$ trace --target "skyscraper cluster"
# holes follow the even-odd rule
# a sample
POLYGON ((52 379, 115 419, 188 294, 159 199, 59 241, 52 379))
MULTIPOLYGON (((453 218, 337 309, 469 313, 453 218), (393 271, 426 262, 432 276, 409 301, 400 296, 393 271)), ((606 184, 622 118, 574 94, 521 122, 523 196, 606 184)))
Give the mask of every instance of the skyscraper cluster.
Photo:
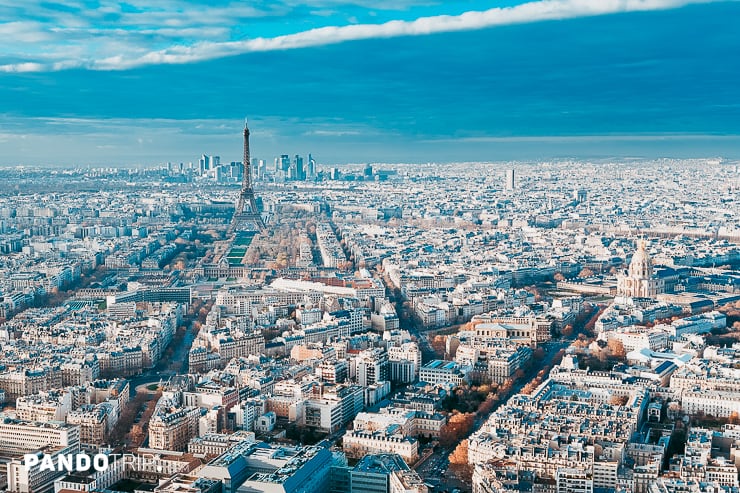
MULTIPOLYGON (((307 159, 304 159, 301 155, 297 154, 292 158, 286 154, 276 157, 274 161, 274 177, 276 181, 304 181, 316 179, 316 161, 309 152, 307 159)), ((264 175, 259 177, 264 178, 264 175)))

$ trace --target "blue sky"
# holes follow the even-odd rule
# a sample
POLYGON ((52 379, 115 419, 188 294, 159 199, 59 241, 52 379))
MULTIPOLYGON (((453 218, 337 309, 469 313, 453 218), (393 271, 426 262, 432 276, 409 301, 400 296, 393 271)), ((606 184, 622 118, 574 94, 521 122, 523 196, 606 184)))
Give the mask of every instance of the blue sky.
POLYGON ((669 0, 432 1, 338 0, 241 2, 161 0, 121 3, 99 2, 14 2, 0 0, 0 164, 87 165, 149 164, 196 160, 201 153, 220 154, 225 161, 240 159, 240 127, 246 115, 252 123, 254 156, 270 159, 277 154, 312 153, 322 163, 530 160, 556 157, 715 156, 740 157, 740 37, 736 33, 740 2, 669 0))

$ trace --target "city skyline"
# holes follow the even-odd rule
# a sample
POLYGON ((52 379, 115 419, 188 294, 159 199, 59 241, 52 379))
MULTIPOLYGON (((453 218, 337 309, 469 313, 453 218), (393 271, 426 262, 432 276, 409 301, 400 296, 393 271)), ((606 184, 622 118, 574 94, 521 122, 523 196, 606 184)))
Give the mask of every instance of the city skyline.
POLYGON ((147 9, 137 6, 67 4, 64 8, 35 5, 23 12, 1 5, 4 16, 15 21, 1 25, 8 38, 0 65, 0 98, 5 126, 0 135, 1 165, 152 165, 165 162, 195 161, 201 153, 219 154, 227 161, 240 159, 240 148, 233 138, 246 114, 254 124, 254 157, 268 160, 285 153, 313 154, 319 163, 492 161, 518 159, 641 157, 740 157, 740 91, 733 82, 739 73, 731 61, 739 43, 731 28, 740 8, 738 2, 697 2, 662 0, 618 2, 484 2, 471 0, 464 2, 403 2, 398 6, 328 1, 258 5, 245 9, 226 4, 210 6, 169 2, 147 9))
POLYGON ((16 4, 1 0, 0 47, 0 346, 0 491, 19 493, 740 493, 740 78, 739 0, 196 0, 69 0, 16 4))

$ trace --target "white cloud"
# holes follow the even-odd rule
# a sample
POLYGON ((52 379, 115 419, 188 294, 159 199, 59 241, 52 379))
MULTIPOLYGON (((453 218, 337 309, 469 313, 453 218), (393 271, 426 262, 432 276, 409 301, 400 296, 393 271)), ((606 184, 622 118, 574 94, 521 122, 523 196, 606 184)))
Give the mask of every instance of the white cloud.
POLYGON ((30 21, 13 21, 15 22, 0 23, 0 37, 12 39, 16 43, 20 42, 29 43, 36 43, 50 40, 52 37, 43 28, 43 24, 38 22, 30 21))
POLYGON ((728 140, 737 140, 740 135, 730 134, 703 134, 681 133, 651 133, 647 134, 605 134, 583 135, 553 135, 531 136, 494 136, 472 137, 425 139, 418 142, 428 144, 436 143, 441 144, 462 144, 466 143, 473 144, 500 143, 579 143, 602 142, 645 142, 668 141, 685 141, 690 140, 694 141, 711 140, 715 141, 728 140))
POLYGON ((332 137, 339 137, 350 136, 365 135, 368 133, 355 130, 312 130, 303 133, 304 136, 332 137))
POLYGON ((11 73, 39 72, 48 70, 49 68, 47 65, 39 63, 31 62, 24 62, 20 63, 0 65, 0 72, 11 73))
MULTIPOLYGON (((121 25, 138 25, 142 30, 97 30, 88 26, 79 28, 81 34, 103 38, 94 53, 74 59, 60 55, 59 51, 50 55, 51 59, 38 59, 0 65, 0 72, 51 71, 74 67, 84 67, 95 70, 123 70, 146 65, 188 63, 253 52, 293 49, 367 39, 426 35, 436 33, 472 30, 496 26, 603 15, 624 12, 655 10, 675 8, 694 3, 707 3, 713 0, 539 0, 508 7, 466 12, 460 15, 443 15, 424 17, 411 21, 396 20, 380 24, 358 24, 325 27, 269 38, 261 37, 237 41, 225 39, 226 31, 214 25, 214 19, 222 26, 230 19, 270 15, 265 11, 245 6, 213 8, 207 12, 208 24, 195 24, 203 21, 204 12, 179 9, 176 16, 169 10, 173 4, 155 11, 122 14, 121 25), (173 39, 171 44, 161 49, 146 49, 146 39, 153 36, 168 38, 196 37, 190 45, 173 39)), ((32 26, 29 36, 41 37, 49 34, 40 31, 37 26, 32 26)), ((0 30, 17 32, 20 28, 11 24, 0 25, 0 30)), ((319 3, 330 7, 334 2, 327 0, 319 3)), ((61 37, 67 31, 62 29, 54 33, 61 37)))

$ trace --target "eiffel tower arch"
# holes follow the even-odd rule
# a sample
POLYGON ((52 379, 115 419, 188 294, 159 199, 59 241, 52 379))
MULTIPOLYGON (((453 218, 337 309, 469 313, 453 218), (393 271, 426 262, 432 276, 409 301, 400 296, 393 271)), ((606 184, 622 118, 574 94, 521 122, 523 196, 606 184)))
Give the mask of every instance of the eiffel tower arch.
POLYGON ((237 234, 252 231, 260 231, 265 227, 265 223, 257 207, 252 183, 249 141, 250 132, 246 121, 243 133, 244 138, 243 175, 242 184, 237 205, 232 220, 230 229, 231 233, 237 234))

